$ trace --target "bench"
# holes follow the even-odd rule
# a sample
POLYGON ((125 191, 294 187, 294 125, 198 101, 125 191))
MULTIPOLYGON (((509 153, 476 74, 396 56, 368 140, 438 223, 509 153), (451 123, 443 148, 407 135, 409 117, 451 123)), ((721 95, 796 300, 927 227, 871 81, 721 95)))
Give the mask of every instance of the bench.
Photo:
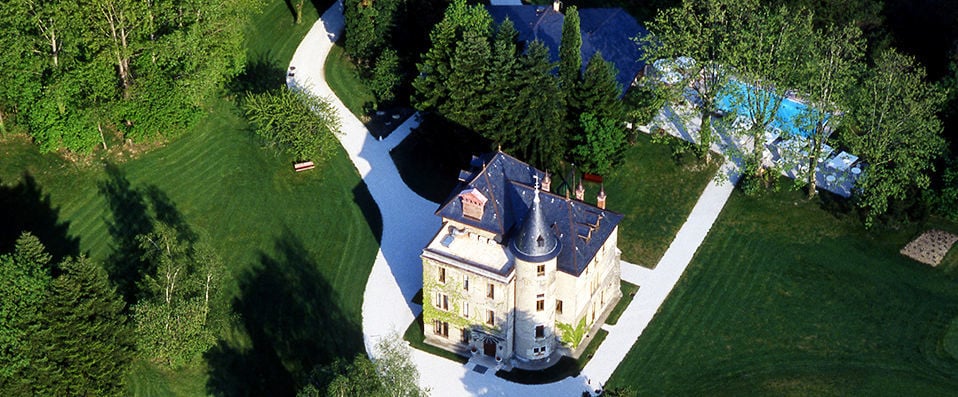
POLYGON ((295 163, 294 166, 294 170, 297 172, 308 170, 315 168, 315 164, 311 161, 307 161, 305 162, 295 163))
POLYGON ((603 182, 603 178, 602 176, 588 173, 584 173, 583 178, 586 181, 596 183, 601 183, 603 182))

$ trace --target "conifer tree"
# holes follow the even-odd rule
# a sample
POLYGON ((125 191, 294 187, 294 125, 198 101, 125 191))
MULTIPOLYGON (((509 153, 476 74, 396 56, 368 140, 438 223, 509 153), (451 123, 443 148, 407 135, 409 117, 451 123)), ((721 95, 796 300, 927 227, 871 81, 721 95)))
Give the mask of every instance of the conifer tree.
POLYGON ((578 107, 575 103, 575 95, 580 76, 582 64, 581 49, 582 41, 580 29, 580 19, 576 6, 568 6, 566 10, 563 23, 559 52, 560 57, 559 70, 560 85, 563 95, 570 107, 576 108, 578 107))
POLYGON ((464 31, 472 31, 487 38, 491 34, 492 18, 481 5, 468 6, 464 0, 454 0, 447 8, 443 19, 435 25, 430 34, 431 47, 423 56, 423 61, 417 65, 420 74, 413 82, 415 93, 413 99, 414 106, 419 110, 432 111, 444 109, 450 97, 450 92, 447 81, 452 72, 451 62, 461 37, 465 36, 464 31))
POLYGON ((482 135, 497 145, 505 141, 514 140, 517 133, 518 120, 524 113, 515 108, 517 85, 518 61, 517 42, 518 34, 512 21, 507 18, 498 26, 492 48, 492 57, 488 79, 489 95, 495 99, 490 104, 490 113, 481 131, 482 135))
POLYGON ((491 98, 486 83, 488 78, 491 53, 489 40, 487 32, 468 30, 464 32, 462 40, 458 45, 450 62, 451 72, 446 82, 449 92, 449 100, 438 109, 446 118, 472 130, 479 130, 486 119, 491 98))
POLYGON ((84 257, 76 259, 68 259, 60 266, 62 274, 53 281, 43 315, 44 325, 37 335, 38 343, 32 346, 43 353, 43 362, 37 369, 40 375, 34 386, 39 395, 87 395, 106 396, 122 394, 124 374, 127 370, 132 358, 132 342, 130 329, 124 310, 125 304, 111 284, 105 271, 97 264, 84 257))
POLYGON ((562 127, 565 114, 565 108, 559 93, 558 78, 551 73, 555 66, 549 61, 549 51, 541 41, 533 41, 528 47, 525 54, 520 58, 520 68, 517 81, 519 85, 514 110, 523 113, 516 126, 517 136, 511 141, 503 142, 503 146, 513 152, 517 153, 525 160, 541 169, 557 169, 566 149, 567 138, 562 127))
POLYGON ((589 112, 600 118, 608 118, 618 121, 625 120, 625 106, 619 99, 622 89, 616 79, 618 73, 614 65, 603 58, 601 52, 597 51, 590 59, 583 75, 582 81, 578 90, 578 101, 584 112, 589 112))
POLYGON ((52 259, 38 239, 27 231, 17 240, 14 254, 0 256, 0 300, 0 395, 16 395, 29 394, 33 378, 30 374, 30 368, 38 364, 33 337, 40 328, 45 297, 51 280, 49 269, 52 259))

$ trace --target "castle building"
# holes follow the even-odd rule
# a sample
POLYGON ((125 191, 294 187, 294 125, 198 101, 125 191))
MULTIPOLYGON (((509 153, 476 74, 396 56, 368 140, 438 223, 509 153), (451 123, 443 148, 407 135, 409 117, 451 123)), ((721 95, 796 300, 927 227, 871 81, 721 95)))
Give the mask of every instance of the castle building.
POLYGON ((544 368, 556 363, 559 355, 577 356, 585 346, 582 342, 586 335, 593 335, 620 296, 620 270, 617 234, 621 215, 604 209, 606 198, 604 191, 599 194, 596 206, 585 203, 581 192, 573 199, 550 193, 550 176, 500 151, 475 159, 473 170, 461 172, 459 186, 435 213, 442 218, 442 226, 422 253, 423 271, 423 315, 425 342, 465 356, 483 354, 510 366, 531 369, 544 368))

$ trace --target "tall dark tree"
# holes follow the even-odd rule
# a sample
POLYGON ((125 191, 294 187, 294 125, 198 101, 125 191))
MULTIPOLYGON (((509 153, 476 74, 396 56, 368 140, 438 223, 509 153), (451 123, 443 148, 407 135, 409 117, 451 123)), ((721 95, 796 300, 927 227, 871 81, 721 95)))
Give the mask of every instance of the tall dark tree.
POLYGON ((35 378, 31 368, 37 366, 42 362, 36 354, 36 346, 34 337, 42 325, 44 301, 51 281, 50 270, 52 259, 38 239, 29 233, 23 233, 17 241, 14 253, 0 256, 0 290, 4 291, 0 296, 0 393, 7 395, 21 395, 30 394, 35 378))
POLYGON ((570 6, 566 8, 562 29, 562 33, 559 50, 559 61, 558 72, 560 81, 560 85, 563 95, 570 107, 578 107, 575 100, 575 96, 582 66, 581 48, 582 40, 580 29, 580 19, 576 6, 570 6))
POLYGON ((345 0, 343 5, 344 9, 345 29, 344 33, 345 39, 345 52, 362 67, 368 71, 372 70, 373 65, 387 46, 396 22, 396 15, 400 0, 345 0))
POLYGON ((498 26, 492 46, 491 61, 487 84, 490 96, 495 99, 490 102, 489 115, 481 131, 482 135, 496 144, 500 144, 504 141, 512 140, 518 133, 519 118, 523 117, 524 112, 514 108, 516 102, 517 88, 520 83, 517 75, 518 71, 517 32, 512 21, 507 18, 498 26))
POLYGON ((518 153, 520 157, 541 169, 557 169, 564 155, 568 139, 562 127, 565 116, 565 108, 559 92, 558 79, 552 72, 555 67, 550 61, 548 48, 540 41, 533 41, 520 59, 520 68, 518 74, 519 85, 514 107, 517 111, 521 109, 525 112, 520 119, 516 129, 518 133, 512 141, 503 141, 503 147, 511 152, 518 153))
POLYGON ((619 122, 625 119, 625 106, 619 98, 622 92, 622 88, 616 79, 618 73, 615 67, 611 62, 605 60, 598 50, 590 59, 585 70, 577 95, 580 105, 584 112, 589 112, 600 118, 609 118, 619 122))
POLYGON ((462 41, 457 46, 450 63, 451 70, 446 82, 449 92, 449 97, 444 106, 439 107, 439 111, 448 119, 474 131, 478 131, 488 117, 489 108, 492 100, 487 82, 489 76, 491 52, 488 32, 473 30, 468 30, 463 33, 462 41))
POLYGON ((415 93, 413 97, 413 103, 417 109, 425 111, 433 111, 445 109, 450 97, 450 89, 447 82, 452 73, 452 67, 451 63, 459 44, 467 31, 473 31, 476 37, 488 37, 492 31, 492 18, 481 5, 468 6, 464 0, 454 0, 447 8, 442 20, 434 26, 430 36, 431 45, 429 49, 422 57, 422 61, 417 65, 419 74, 413 82, 415 93))
POLYGON ((99 265, 84 257, 76 259, 68 259, 60 265, 61 274, 52 282, 49 295, 45 305, 43 326, 37 333, 38 343, 34 346, 43 356, 43 363, 36 368, 40 375, 34 386, 37 393, 45 395, 91 395, 106 396, 123 394, 123 378, 132 359, 132 334, 124 310, 125 304, 109 281, 107 274, 99 265))

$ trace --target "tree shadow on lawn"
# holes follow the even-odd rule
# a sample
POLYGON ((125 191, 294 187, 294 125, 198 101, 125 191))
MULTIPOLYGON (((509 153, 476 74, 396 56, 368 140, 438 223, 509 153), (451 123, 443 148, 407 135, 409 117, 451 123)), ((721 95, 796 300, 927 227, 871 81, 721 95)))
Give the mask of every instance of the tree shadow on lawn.
POLYGON ((137 284, 142 278, 153 270, 143 258, 144 252, 137 240, 137 236, 152 232, 155 220, 171 226, 182 240, 192 244, 197 240, 197 235, 189 226, 182 215, 167 194, 155 186, 147 185, 142 188, 134 188, 123 171, 113 163, 106 163, 105 168, 106 179, 98 182, 99 194, 104 198, 111 213, 111 219, 107 221, 107 229, 113 240, 113 251, 105 262, 105 267, 120 293, 130 305, 136 302, 137 284))
POLYGON ((339 299, 302 242, 288 228, 276 240, 272 254, 263 252, 259 253, 259 262, 245 274, 239 276, 240 294, 232 305, 241 318, 241 326, 249 338, 250 346, 238 346, 222 341, 206 355, 210 376, 207 385, 208 392, 215 395, 267 395, 292 396, 303 385, 311 369, 317 365, 328 365, 338 357, 352 357, 363 350, 361 327, 341 311, 339 299))
POLYGON ((246 95, 246 93, 259 94, 276 89, 285 85, 287 72, 284 66, 279 66, 268 51, 268 52, 259 54, 246 64, 244 71, 235 77, 228 85, 228 90, 233 94, 240 97, 246 95))
POLYGON ((75 256, 79 254, 79 243, 78 239, 69 235, 69 223, 59 221, 59 209, 52 206, 49 194, 45 194, 30 173, 24 173, 21 181, 14 186, 6 186, 0 183, 0 253, 12 252, 15 246, 15 242, 22 232, 29 231, 41 241, 57 263, 67 256, 75 256))

